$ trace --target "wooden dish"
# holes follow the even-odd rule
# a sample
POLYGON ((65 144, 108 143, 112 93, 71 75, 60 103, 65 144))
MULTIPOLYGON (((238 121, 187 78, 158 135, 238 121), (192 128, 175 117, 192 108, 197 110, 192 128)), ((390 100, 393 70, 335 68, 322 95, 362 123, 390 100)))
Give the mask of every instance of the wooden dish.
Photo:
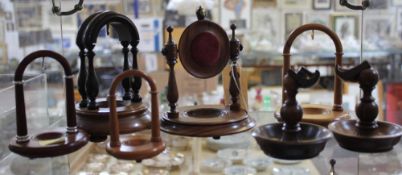
POLYGON ((215 23, 207 20, 198 20, 187 27, 183 32, 180 38, 179 45, 179 58, 182 64, 186 71, 195 77, 204 79, 213 77, 222 72, 222 71, 229 61, 230 55, 229 40, 225 30, 215 23))
POLYGON ((180 124, 195 125, 213 125, 226 124, 234 122, 238 122, 247 118, 248 117, 247 112, 243 110, 238 112, 230 110, 228 106, 227 107, 220 105, 199 105, 195 106, 178 107, 179 117, 175 118, 168 117, 167 113, 163 115, 163 119, 167 121, 176 123, 180 124))
POLYGON ((312 158, 316 156, 324 149, 326 142, 331 136, 329 130, 321 126, 309 123, 300 123, 303 117, 303 109, 297 102, 296 97, 299 88, 308 88, 315 84, 319 78, 319 72, 312 73, 305 68, 301 68, 297 73, 290 69, 286 73, 283 82, 284 87, 287 97, 280 110, 283 121, 283 123, 277 123, 267 124, 259 127, 253 131, 252 135, 266 155, 280 159, 295 160, 312 158))
POLYGON ((381 121, 377 121, 378 127, 374 130, 362 130, 356 127, 357 121, 355 120, 343 120, 339 121, 336 121, 330 124, 328 127, 332 132, 339 145, 344 148, 350 150, 360 152, 383 152, 387 151, 392 150, 393 146, 398 143, 402 135, 402 128, 398 125, 386 122, 381 121))
POLYGON ((391 150, 395 144, 399 142, 402 135, 402 127, 396 124, 375 120, 379 111, 377 104, 372 96, 372 92, 379 80, 379 76, 377 70, 376 72, 366 60, 363 63, 350 69, 343 69, 337 66, 336 71, 337 76, 346 81, 354 82, 358 82, 361 89, 362 89, 363 95, 360 101, 355 107, 356 114, 359 120, 352 120, 336 121, 331 123, 328 128, 332 131, 337 141, 343 148, 359 152, 382 152, 391 150))
POLYGON ((62 56, 56 52, 44 50, 40 50, 32 53, 27 56, 21 61, 16 70, 14 79, 15 87, 16 114, 17 130, 17 136, 11 140, 9 147, 10 151, 29 158, 38 158, 59 156, 71 153, 86 145, 88 138, 87 134, 83 131, 77 128, 76 121, 76 117, 74 105, 74 94, 73 75, 68 61, 62 56), (37 58, 43 58, 48 57, 54 59, 61 64, 64 70, 65 76, 66 109, 67 125, 67 129, 60 128, 56 130, 42 132, 33 136, 29 136, 28 132, 25 107, 23 79, 23 74, 27 66, 37 58))
POLYGON ((326 142, 331 136, 331 132, 327 129, 321 126, 312 124, 304 123, 300 123, 301 130, 298 132, 284 132, 282 129, 283 126, 282 123, 275 123, 261 126, 254 130, 252 134, 256 140, 258 144, 265 154, 274 158, 291 160, 306 159, 312 158, 316 156, 325 148, 326 142))
POLYGON ((143 159, 154 157, 160 153, 165 149, 165 145, 160 136, 160 127, 158 101, 158 95, 155 83, 153 81, 150 77, 139 71, 133 70, 128 70, 118 75, 113 81, 110 89, 109 90, 109 95, 108 99, 110 108, 110 141, 107 145, 106 149, 109 154, 119 159, 133 160, 140 161, 143 159), (120 127, 116 109, 116 98, 115 94, 118 84, 125 78, 134 76, 141 77, 147 81, 151 89, 151 115, 152 119, 151 124, 151 138, 149 139, 143 138, 145 137, 133 136, 119 137, 120 127))

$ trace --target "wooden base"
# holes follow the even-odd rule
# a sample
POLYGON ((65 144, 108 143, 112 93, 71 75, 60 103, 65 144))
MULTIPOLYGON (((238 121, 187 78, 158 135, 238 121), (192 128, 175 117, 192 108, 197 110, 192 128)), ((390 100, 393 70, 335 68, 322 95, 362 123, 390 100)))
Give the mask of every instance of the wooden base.
POLYGON ((177 110, 179 114, 178 117, 169 117, 167 113, 163 114, 163 119, 170 122, 182 124, 193 125, 209 125, 226 124, 240 121, 246 119, 248 116, 246 111, 242 110, 235 112, 230 110, 229 106, 215 105, 196 105, 198 106, 193 106, 179 107, 177 110))
MULTIPOLYGON (((97 100, 97 102, 99 105, 99 109, 95 110, 89 110, 85 108, 80 108, 78 103, 77 105, 76 103, 77 122, 78 127, 86 131, 90 136, 90 141, 97 142, 105 140, 109 134, 109 125, 110 111, 105 98, 97 100)), ((130 103, 126 105, 123 101, 117 101, 117 114, 119 118, 120 133, 130 133, 150 128, 151 119, 150 114, 146 107, 141 103, 130 103)))
POLYGON ((76 133, 66 133, 66 128, 58 128, 51 131, 41 133, 31 137, 29 141, 24 143, 17 143, 16 138, 13 138, 10 143, 9 146, 10 151, 25 157, 34 158, 39 158, 52 157, 64 155, 71 153, 76 151, 87 144, 88 140, 88 135, 84 131, 80 130, 76 133))
MULTIPOLYGON (((245 111, 240 111, 235 115, 242 115, 243 120, 236 121, 232 121, 222 124, 204 123, 206 124, 184 124, 170 121, 165 119, 165 116, 161 121, 161 130, 164 132, 176 135, 196 137, 215 137, 234 134, 243 132, 247 131, 251 129, 256 125, 255 120, 249 117, 245 111)), ((230 113, 234 113, 233 111, 230 113)))
POLYGON ((398 143, 402 135, 402 127, 398 125, 386 122, 378 121, 377 122, 378 127, 374 129, 362 129, 356 126, 357 122, 356 120, 339 120, 331 123, 328 127, 332 132, 340 146, 346 149, 358 152, 367 152, 371 153, 388 151, 392 149, 394 145, 398 143))
POLYGON ((141 160, 153 157, 159 154, 164 151, 165 147, 166 147, 162 140, 158 141, 150 141, 149 138, 145 138, 140 136, 132 135, 128 135, 130 136, 121 137, 120 139, 121 145, 112 147, 109 142, 107 145, 106 151, 111 155, 119 159, 141 161, 141 160))
POLYGON ((282 123, 274 123, 272 124, 267 124, 259 127, 253 131, 252 135, 256 140, 261 149, 267 155, 275 158, 282 159, 292 160, 307 159, 312 158, 316 156, 324 149, 326 142, 331 136, 331 134, 329 130, 321 126, 307 123, 300 123, 301 131, 289 132, 284 132, 282 123))
MULTIPOLYGON (((303 109, 303 115, 302 122, 311 123, 319 125, 326 127, 328 126, 328 124, 336 120, 345 119, 350 119, 351 117, 350 113, 347 111, 334 111, 332 110, 332 106, 327 105, 311 104, 304 104, 302 105, 301 105, 303 109)), ((279 112, 275 112, 274 116, 278 121, 282 121, 279 112)))

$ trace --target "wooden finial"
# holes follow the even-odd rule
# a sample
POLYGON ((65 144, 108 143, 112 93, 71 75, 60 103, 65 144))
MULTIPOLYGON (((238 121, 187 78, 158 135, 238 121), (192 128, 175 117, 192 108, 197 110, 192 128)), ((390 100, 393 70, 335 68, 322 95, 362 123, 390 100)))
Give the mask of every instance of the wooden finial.
POLYGON ((199 21, 200 20, 204 20, 206 15, 206 13, 204 9, 203 10, 202 6, 199 6, 198 11, 197 9, 196 15, 199 21))

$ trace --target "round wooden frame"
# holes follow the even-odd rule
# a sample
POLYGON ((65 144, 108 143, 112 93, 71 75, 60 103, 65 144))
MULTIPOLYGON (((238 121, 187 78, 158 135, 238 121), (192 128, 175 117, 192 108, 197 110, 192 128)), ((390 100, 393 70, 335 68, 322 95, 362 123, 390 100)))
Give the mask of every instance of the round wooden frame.
POLYGON ((222 72, 222 71, 227 64, 229 60, 230 56, 230 52, 229 39, 227 35, 225 30, 215 23, 207 20, 200 20, 193 23, 186 28, 182 34, 179 43, 179 58, 183 66, 188 73, 195 77, 204 79, 213 77, 222 72), (203 37, 200 35, 207 35, 216 39, 219 46, 216 66, 207 66, 198 64, 192 54, 192 46, 197 39, 203 37))

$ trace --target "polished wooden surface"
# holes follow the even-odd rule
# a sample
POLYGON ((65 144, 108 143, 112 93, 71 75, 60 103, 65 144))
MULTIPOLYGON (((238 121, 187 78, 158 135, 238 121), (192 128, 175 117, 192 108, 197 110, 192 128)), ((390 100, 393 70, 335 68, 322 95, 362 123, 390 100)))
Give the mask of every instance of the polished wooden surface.
POLYGON ((227 35, 224 29, 217 24, 211 21, 207 20, 199 13, 204 9, 200 8, 197 13, 198 17, 198 21, 196 21, 189 25, 183 32, 179 42, 179 58, 182 64, 186 71, 195 77, 200 78, 210 78, 220 73, 228 63, 230 56, 230 51, 229 40, 227 35), (202 60, 195 60, 195 58, 206 54, 217 54, 216 62, 214 65, 210 65, 210 59, 214 59, 211 57, 203 57, 202 60), (217 42, 217 47, 210 47, 212 40, 217 42), (203 55, 200 55, 193 53, 194 51, 205 51, 199 53, 203 55), (191 48, 197 43, 201 46, 197 48, 191 48), (205 37, 211 38, 206 41, 205 37))
POLYGON ((159 106, 158 101, 158 94, 155 83, 150 77, 139 71, 133 70, 128 70, 118 75, 113 81, 110 89, 108 98, 110 110, 110 118, 109 122, 110 132, 110 141, 107 145, 106 149, 108 153, 117 158, 121 159, 141 161, 142 159, 154 157, 160 153, 165 149, 165 145, 160 136, 159 106), (128 77, 134 77, 132 76, 140 77, 144 78, 148 83, 151 89, 150 94, 151 92, 151 139, 146 139, 134 136, 127 136, 127 138, 121 139, 119 135, 120 131, 119 120, 117 115, 116 104, 116 98, 115 94, 118 84, 124 79, 128 77))
POLYGON ((370 64, 366 61, 350 69, 344 69, 338 66, 336 68, 336 75, 346 81, 354 82, 358 82, 364 94, 355 108, 356 114, 359 120, 354 120, 336 121, 330 124, 329 128, 333 133, 338 142, 343 148, 360 152, 381 152, 391 150, 395 144, 399 142, 402 135, 402 127, 396 124, 388 123, 389 122, 376 121, 378 114, 378 107, 372 95, 372 92, 379 80, 378 72, 372 68, 370 64))
POLYGON ((238 133, 245 132, 255 127, 255 120, 253 119, 249 116, 247 116, 247 118, 241 121, 224 124, 206 125, 195 125, 181 124, 173 122, 165 121, 167 120, 162 119, 161 126, 161 131, 175 135, 177 135, 195 137, 216 137, 234 134, 238 133))
MULTIPOLYGON (((81 108, 76 104, 77 113, 77 117, 78 127, 84 129, 91 136, 90 140, 94 142, 104 141, 109 133, 109 118, 110 112, 108 102, 104 99, 98 99, 99 108, 96 110, 90 110, 81 108)), ((141 103, 134 103, 128 102, 128 103, 121 100, 117 101, 118 105, 116 109, 117 114, 119 118, 120 129, 120 133, 130 133, 147 129, 151 128, 151 117, 148 108, 141 103)))
POLYGON ((178 110, 179 116, 176 118, 172 118, 167 114, 163 115, 162 118, 167 121, 172 122, 179 124, 196 125, 211 125, 228 124, 234 122, 238 122, 247 118, 249 116, 245 110, 234 111, 230 109, 230 106, 216 105, 197 105, 195 106, 187 106, 179 107, 178 110))
MULTIPOLYGON (((81 61, 80 74, 78 84, 83 101, 76 107, 79 127, 85 130, 91 135, 90 140, 96 142, 105 140, 108 133, 107 127, 108 123, 108 119, 110 111, 106 99, 98 98, 99 86, 98 79, 94 67, 94 60, 95 54, 93 50, 96 45, 97 38, 100 31, 104 26, 113 27, 113 31, 117 33, 122 46, 123 60, 123 70, 138 69, 137 58, 137 46, 139 42, 139 36, 138 31, 134 23, 127 17, 112 11, 103 11, 90 16, 84 22, 80 27, 77 36, 77 45, 80 49, 80 58, 83 57, 81 61), (129 60, 129 51, 133 54, 132 66, 130 69, 129 60), (85 61, 85 55, 88 60, 88 67, 86 70, 85 61), (85 100, 87 96, 89 100, 85 100), (131 44, 131 50, 129 47, 131 44)), ((150 117, 146 107, 141 102, 141 98, 139 95, 139 90, 141 86, 141 80, 135 77, 128 77, 122 81, 122 86, 124 90, 123 100, 132 102, 119 102, 118 115, 121 119, 121 133, 128 133, 150 128, 150 117)))
POLYGON ((19 143, 16 138, 12 139, 9 145, 9 149, 13 152, 25 157, 34 158, 42 158, 60 156, 68 154, 77 151, 88 143, 88 135, 84 132, 80 130, 75 133, 69 133, 65 131, 65 128, 57 128, 49 131, 45 131, 41 133, 31 137, 29 141, 24 143, 19 143), (51 134, 60 135, 60 137, 52 137, 45 138, 37 137, 46 134, 51 134), (54 140, 54 142, 51 141, 54 140))
POLYGON ((298 72, 289 69, 285 75, 283 81, 283 88, 287 98, 284 102, 280 110, 280 115, 283 123, 266 124, 255 129, 252 134, 263 151, 266 155, 281 159, 297 160, 298 159, 308 159, 317 156, 324 148, 327 141, 331 136, 329 130, 321 126, 309 123, 300 123, 303 117, 303 110, 299 103, 297 102, 296 97, 299 88, 307 88, 313 86, 319 79, 320 74, 317 70, 313 73, 302 67, 298 72))
POLYGON ((45 50, 41 50, 32 53, 27 56, 21 61, 16 70, 14 78, 15 84, 16 117, 17 127, 17 136, 10 143, 9 148, 11 151, 24 156, 32 158, 41 157, 50 157, 68 154, 80 148, 86 144, 88 139, 86 133, 78 129, 77 128, 76 115, 74 105, 74 94, 73 75, 68 61, 62 56, 56 52, 45 50), (27 125, 25 106, 24 94, 23 75, 26 68, 30 63, 39 58, 45 58, 46 56, 57 61, 63 68, 65 76, 66 109, 67 124, 67 128, 52 135, 51 133, 47 131, 36 135, 32 137, 29 136, 27 125), (44 141, 55 138, 52 136, 56 136, 63 141, 48 145, 43 145, 39 144, 39 140, 44 141), (38 136, 46 136, 40 138, 38 136), (47 137, 53 135, 49 138, 47 137))
MULTIPOLYGON (((285 75, 287 70, 290 69, 290 60, 291 56, 290 51, 292 45, 295 39, 300 35, 306 31, 312 30, 312 31, 316 30, 321 31, 328 35, 332 40, 335 46, 336 51, 335 56, 335 61, 334 66, 338 65, 342 65, 343 48, 339 38, 336 33, 335 33, 330 29, 320 24, 306 24, 299 27, 292 32, 288 38, 285 44, 283 51, 283 55, 284 59, 283 64, 283 78, 285 75)), ((332 110, 327 114, 321 113, 322 114, 312 113, 308 113, 312 110, 307 109, 303 110, 305 111, 304 116, 306 117, 304 121, 322 125, 326 125, 337 118, 342 117, 348 115, 348 112, 343 112, 342 103, 342 83, 339 77, 335 76, 334 81, 334 102, 332 106, 332 110)), ((286 99, 285 89, 283 87, 282 94, 282 101, 283 103, 286 99)), ((322 105, 322 110, 326 110, 328 107, 322 105)), ((318 105, 314 108, 321 108, 321 105, 318 105)))
POLYGON ((176 111, 176 107, 179 96, 174 67, 177 62, 177 51, 178 53, 177 47, 172 38, 172 36, 173 28, 170 26, 166 29, 169 34, 168 40, 165 46, 162 51, 162 54, 166 57, 167 63, 169 66, 169 74, 167 90, 167 99, 169 103, 170 111, 167 113, 169 117, 173 118, 178 117, 178 112, 176 111))
MULTIPOLYGON (((343 49, 342 44, 339 38, 336 33, 335 34, 332 30, 325 26, 320 24, 306 24, 299 27, 292 32, 288 38, 285 44, 283 51, 284 62, 283 65, 283 75, 284 77, 287 71, 290 67, 290 56, 291 58, 290 50, 293 43, 296 38, 304 32, 307 31, 312 30, 316 30, 321 31, 328 35, 333 41, 335 46, 336 51, 335 56, 336 56, 334 66, 338 65, 342 65, 342 61, 343 49)), ((335 77, 334 80, 335 83, 334 88, 334 99, 333 110, 336 111, 342 111, 342 83, 340 79, 341 78, 335 77)), ((286 96, 283 89, 282 94, 283 94, 282 101, 285 101, 287 97, 286 96)))
MULTIPOLYGON (((95 110, 98 108, 96 101, 97 96, 99 92, 99 85, 93 63, 95 54, 93 50, 96 45, 97 38, 100 31, 105 25, 112 26, 114 30, 118 35, 123 48, 122 50, 124 58, 123 65, 123 70, 127 70, 130 69, 128 58, 128 54, 130 50, 127 46, 131 45, 131 51, 133 54, 132 69, 138 69, 137 59, 136 55, 138 51, 137 46, 139 42, 139 35, 135 25, 129 18, 121 14, 111 11, 106 11, 104 12, 100 12, 87 18, 81 26, 77 38, 77 44, 80 48, 80 55, 88 57, 88 71, 85 70, 85 64, 81 66, 82 76, 86 73, 85 85, 82 85, 84 80, 79 81, 79 87, 85 87, 85 89, 80 88, 86 92, 84 93, 80 91, 80 95, 89 97, 89 103, 85 106, 85 102, 81 103, 81 107, 87 107, 88 109, 95 110), (84 54, 84 48, 88 50, 84 54)), ((137 77, 132 80, 128 79, 123 80, 122 85, 125 90, 125 92, 123 96, 124 100, 131 100, 134 102, 140 102, 141 98, 138 93, 141 86, 141 82, 137 77), (134 94, 131 96, 130 87, 134 94)), ((81 63, 85 63, 85 61, 81 61, 81 63)))

